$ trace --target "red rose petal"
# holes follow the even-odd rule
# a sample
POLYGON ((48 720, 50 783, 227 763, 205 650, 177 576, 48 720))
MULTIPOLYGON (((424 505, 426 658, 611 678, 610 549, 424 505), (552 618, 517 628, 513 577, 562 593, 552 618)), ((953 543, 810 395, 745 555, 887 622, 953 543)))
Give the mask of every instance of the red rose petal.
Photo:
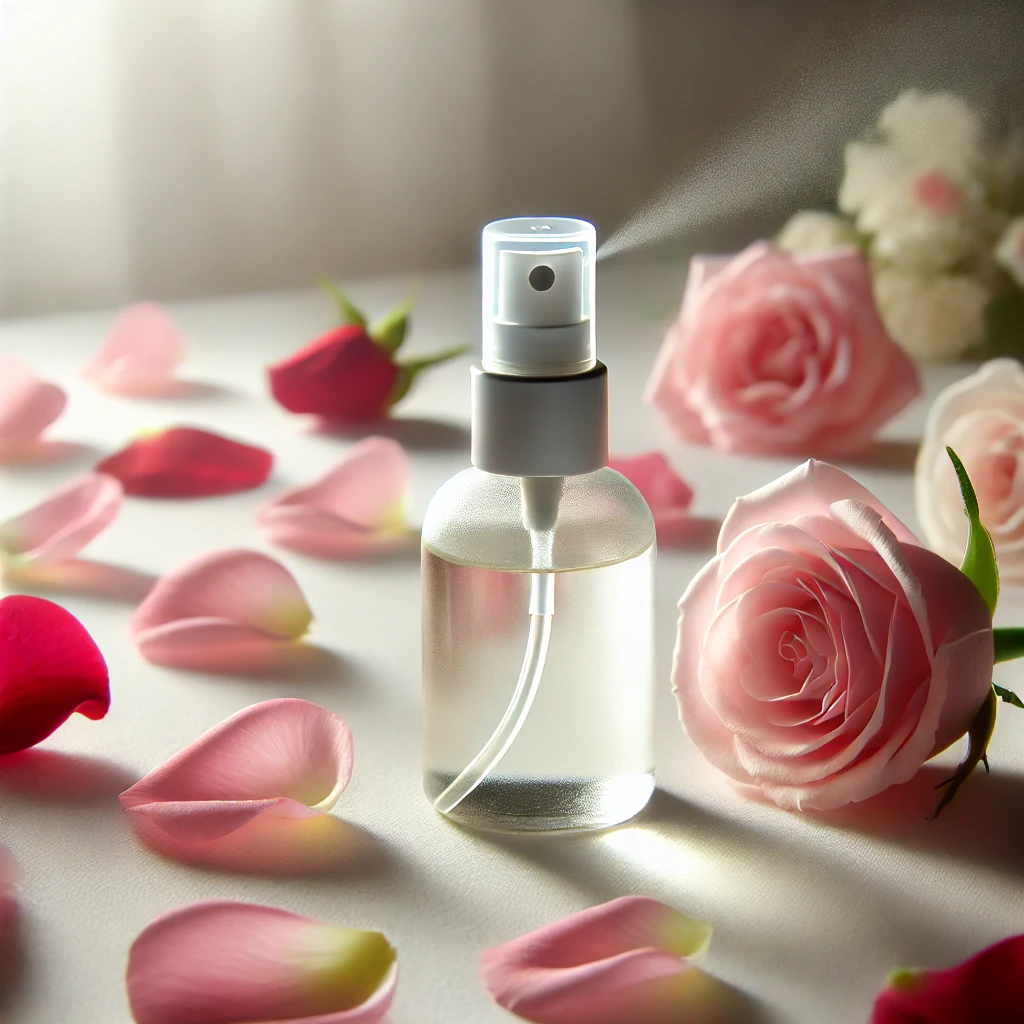
POLYGON ((870 1024, 964 1024, 969 1021, 987 1024, 1020 1024, 1024 1019, 1024 935, 1018 935, 992 945, 960 964, 948 969, 896 973, 875 1001, 870 1024))
POLYGON ((391 361, 390 354, 357 325, 346 325, 333 330, 268 368, 271 392, 278 403, 291 412, 317 414, 341 423, 353 423, 382 417, 387 414, 388 402, 398 374, 398 367, 391 361))
POLYGON ((177 427, 138 439, 123 450, 97 463, 96 470, 121 480, 126 495, 149 497, 198 497, 228 494, 259 487, 267 478, 273 465, 273 456, 265 449, 240 443, 207 431, 193 428, 177 427))
POLYGON ((102 655, 90 635, 77 619, 59 605, 39 597, 16 595, 0 599, 0 754, 12 753, 31 747, 47 737, 76 711, 93 720, 106 716, 110 702, 108 671, 102 655))

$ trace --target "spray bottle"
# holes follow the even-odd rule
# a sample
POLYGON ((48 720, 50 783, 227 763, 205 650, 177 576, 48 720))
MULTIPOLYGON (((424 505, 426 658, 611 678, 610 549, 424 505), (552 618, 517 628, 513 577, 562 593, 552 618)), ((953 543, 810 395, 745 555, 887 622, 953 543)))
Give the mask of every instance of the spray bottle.
POLYGON ((588 222, 562 218, 517 218, 489 223, 482 235, 483 360, 472 368, 472 467, 441 486, 427 509, 422 536, 424 727, 424 787, 433 807, 455 821, 478 828, 519 831, 601 828, 627 820, 645 806, 653 790, 653 575, 656 550, 653 519, 644 499, 628 480, 608 467, 608 369, 596 359, 594 332, 596 230, 588 222))

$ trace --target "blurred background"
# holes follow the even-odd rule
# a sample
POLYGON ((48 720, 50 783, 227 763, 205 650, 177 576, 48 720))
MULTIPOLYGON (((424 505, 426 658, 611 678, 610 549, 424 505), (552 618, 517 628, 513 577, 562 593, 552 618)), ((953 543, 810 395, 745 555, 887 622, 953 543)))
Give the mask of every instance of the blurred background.
POLYGON ((670 196, 683 194, 690 209, 669 247, 726 247, 775 229, 798 205, 833 204, 846 139, 872 125, 880 108, 905 86, 955 90, 1002 118, 1023 106, 1024 3, 971 0, 957 3, 861 0, 260 0, 0 0, 0 317, 115 305, 139 298, 165 299, 305 286, 324 273, 342 279, 382 272, 472 264, 482 223, 500 216, 553 212, 592 219, 605 239, 646 201, 672 219, 670 196))

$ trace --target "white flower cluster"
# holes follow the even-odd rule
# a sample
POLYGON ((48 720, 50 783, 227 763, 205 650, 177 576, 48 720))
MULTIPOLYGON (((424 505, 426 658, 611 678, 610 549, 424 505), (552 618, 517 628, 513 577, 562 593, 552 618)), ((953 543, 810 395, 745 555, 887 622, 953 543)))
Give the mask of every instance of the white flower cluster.
POLYGON ((958 96, 908 90, 882 111, 873 140, 851 142, 845 151, 846 173, 839 192, 840 215, 811 211, 798 212, 776 238, 780 247, 791 250, 825 248, 839 244, 860 243, 871 260, 877 302, 889 332, 918 359, 953 359, 984 341, 985 311, 993 297, 1008 286, 1007 274, 1024 287, 1024 218, 1013 219, 1013 212, 1024 208, 1024 137, 997 144, 987 132, 978 112, 958 96))

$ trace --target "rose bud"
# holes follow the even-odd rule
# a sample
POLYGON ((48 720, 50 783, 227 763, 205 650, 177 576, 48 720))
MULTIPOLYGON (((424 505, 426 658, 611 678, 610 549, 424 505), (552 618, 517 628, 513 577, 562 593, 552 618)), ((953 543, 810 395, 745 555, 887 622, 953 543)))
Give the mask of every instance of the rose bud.
POLYGON ((272 396, 288 411, 318 415, 337 423, 348 424, 386 417, 394 405, 406 395, 418 373, 424 369, 460 354, 465 347, 449 348, 421 358, 400 362, 393 358, 406 337, 410 304, 408 299, 369 327, 363 315, 333 286, 328 286, 343 320, 342 324, 267 369, 272 396))

